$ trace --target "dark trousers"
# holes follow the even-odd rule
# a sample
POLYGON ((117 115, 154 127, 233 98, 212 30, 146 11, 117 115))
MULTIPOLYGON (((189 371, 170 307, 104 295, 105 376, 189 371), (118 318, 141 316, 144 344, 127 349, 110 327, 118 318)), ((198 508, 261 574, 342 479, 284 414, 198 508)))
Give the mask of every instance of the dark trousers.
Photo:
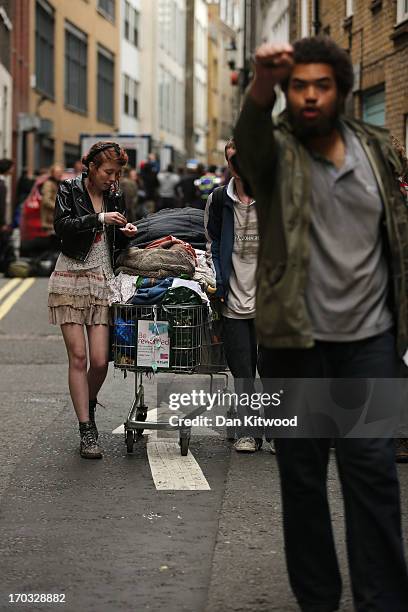
MULTIPOLYGON (((343 493, 348 555, 355 607, 358 612, 408 612, 408 577, 402 543, 399 489, 393 439, 352 439, 335 439, 337 465, 343 493)), ((302 610, 309 612, 328 612, 337 609, 341 594, 341 579, 335 549, 328 503, 326 482, 330 443, 330 439, 275 439, 280 474, 286 557, 291 586, 302 610)), ((401 374, 401 363, 396 353, 394 333, 387 332, 376 337, 361 341, 342 343, 317 342, 313 349, 268 349, 260 346, 259 371, 262 378, 338 378, 398 378, 401 374)))
MULTIPOLYGON (((234 319, 223 316, 224 332, 224 346, 227 364, 234 379, 235 392, 239 394, 243 393, 250 394, 254 392, 254 381, 256 374, 258 352, 257 347, 255 327, 255 319, 234 319)), ((255 437, 262 437, 263 432, 261 428, 257 427, 246 428, 244 426, 237 428, 237 434, 239 438, 245 435, 255 437)), ((258 416, 258 412, 254 412, 249 406, 238 404, 237 409, 239 418, 244 421, 245 416, 258 416)))

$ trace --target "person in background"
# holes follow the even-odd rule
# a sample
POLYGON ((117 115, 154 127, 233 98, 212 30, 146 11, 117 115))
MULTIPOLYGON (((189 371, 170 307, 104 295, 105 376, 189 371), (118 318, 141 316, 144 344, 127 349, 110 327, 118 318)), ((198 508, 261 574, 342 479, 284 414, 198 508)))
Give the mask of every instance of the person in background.
POLYGON ((81 160, 76 160, 74 163, 73 169, 76 176, 80 175, 83 171, 83 165, 81 160))
POLYGON ((132 167, 130 167, 129 176, 130 179, 136 183, 136 184, 138 188, 138 174, 136 169, 132 167))
MULTIPOLYGON (((227 363, 234 378, 235 393, 253 393, 257 364, 257 343, 255 329, 255 301, 256 283, 255 278, 259 240, 257 216, 254 199, 246 194, 237 167, 233 165, 236 157, 235 142, 231 139, 225 144, 225 157, 232 176, 227 186, 217 188, 209 194, 205 210, 204 221, 207 237, 207 251, 215 266, 217 290, 216 294, 223 302, 222 308, 224 335, 224 345, 227 363)), ((234 447, 237 452, 252 453, 261 448, 263 432, 260 428, 243 427, 245 416, 259 416, 238 403, 238 415, 241 420, 241 426, 237 428, 237 438, 234 447)))
POLYGON ((8 195, 6 179, 13 169, 14 163, 11 159, 4 158, 0 160, 0 271, 4 273, 8 273, 8 267, 15 259, 15 255, 14 248, 10 240, 12 232, 12 228, 7 222, 7 195, 8 195))
POLYGON ((13 213, 13 217, 12 224, 13 228, 18 228, 20 223, 21 212, 21 208, 23 203, 29 195, 33 186, 35 182, 35 178, 33 176, 29 176, 28 170, 25 166, 17 182, 16 187, 16 192, 13 213))
POLYGON ((210 165, 205 173, 198 178, 194 183, 196 188, 200 204, 199 207, 204 209, 206 205, 208 197, 213 191, 216 187, 220 186, 222 180, 216 173, 217 167, 214 165, 210 165))
POLYGON ((159 186, 158 190, 159 196, 158 206, 157 210, 160 210, 164 208, 174 208, 176 205, 176 193, 175 189, 181 178, 174 172, 174 168, 172 164, 168 164, 167 168, 164 172, 159 172, 158 176, 159 186))
POLYGON ((54 234, 54 216, 55 202, 58 189, 63 173, 63 167, 59 164, 54 164, 50 169, 49 177, 47 179, 43 184, 41 188, 41 202, 40 209, 42 228, 50 234, 54 234))
POLYGON ((20 204, 27 198, 30 193, 35 181, 34 177, 29 175, 27 167, 24 167, 22 172, 17 182, 16 187, 16 204, 20 204))
POLYGON ((7 204, 7 196, 8 194, 7 190, 6 177, 11 173, 14 163, 11 159, 4 158, 0 160, 0 232, 8 230, 9 226, 6 222, 7 204))
POLYGON ((140 176, 142 182, 145 195, 145 200, 144 205, 146 212, 155 212, 157 204, 159 183, 158 180, 155 162, 150 159, 142 164, 141 163, 140 176))
POLYGON ((200 197, 197 192, 195 181, 204 173, 204 168, 202 164, 198 164, 195 160, 188 163, 186 168, 186 172, 182 175, 178 183, 175 188, 177 196, 182 207, 189 207, 202 208, 202 203, 200 197))
POLYGON ((124 195, 128 221, 132 222, 137 219, 138 191, 136 179, 131 177, 132 169, 134 177, 135 170, 129 166, 125 166, 122 171, 122 174, 120 180, 120 186, 122 191, 124 195))
POLYGON ((124 197, 119 190, 119 179, 122 167, 126 165, 128 158, 126 152, 115 142, 97 142, 82 159, 86 171, 82 175, 61 182, 58 190, 55 207, 55 232, 61 243, 61 253, 49 281, 48 292, 48 304, 49 320, 51 324, 60 325, 67 351, 69 363, 69 389, 79 424, 81 457, 88 459, 98 459, 102 457, 102 450, 98 443, 98 432, 95 421, 97 395, 105 379, 108 368, 109 342, 109 292, 108 281, 113 278, 113 268, 120 249, 127 247, 128 239, 136 236, 136 227, 126 221, 124 197), (85 328, 89 347, 89 370, 87 360, 87 345, 85 337, 85 328))
POLYGON ((152 169, 156 174, 157 175, 160 170, 160 163, 155 153, 152 153, 148 154, 148 163, 151 165, 152 169))

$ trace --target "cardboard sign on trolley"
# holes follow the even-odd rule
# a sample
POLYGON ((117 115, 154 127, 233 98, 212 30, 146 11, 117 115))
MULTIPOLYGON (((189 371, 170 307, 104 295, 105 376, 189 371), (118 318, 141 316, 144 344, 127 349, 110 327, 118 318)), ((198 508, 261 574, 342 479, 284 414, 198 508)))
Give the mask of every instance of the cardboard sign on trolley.
POLYGON ((169 368, 169 363, 170 343, 168 329, 168 322, 164 321, 158 321, 138 320, 137 358, 137 366, 146 367, 152 367, 154 370, 158 368, 169 368))

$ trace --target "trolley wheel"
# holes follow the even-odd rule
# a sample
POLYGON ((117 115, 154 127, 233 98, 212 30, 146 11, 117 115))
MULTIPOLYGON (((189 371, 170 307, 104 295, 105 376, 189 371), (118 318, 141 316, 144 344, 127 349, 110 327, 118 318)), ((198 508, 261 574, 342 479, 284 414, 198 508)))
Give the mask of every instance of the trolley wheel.
MULTIPOLYGON (((136 413, 136 420, 139 421, 146 421, 147 415, 148 406, 138 406, 136 413)), ((136 434, 139 438, 143 435, 144 429, 140 429, 136 430, 136 434)))
POLYGON ((132 452, 133 454, 134 438, 134 434, 133 430, 127 430, 126 433, 126 441, 127 453, 131 454, 132 452))
POLYGON ((179 440, 181 456, 187 456, 188 454, 190 440, 190 436, 183 434, 185 435, 180 435, 180 440, 179 440))

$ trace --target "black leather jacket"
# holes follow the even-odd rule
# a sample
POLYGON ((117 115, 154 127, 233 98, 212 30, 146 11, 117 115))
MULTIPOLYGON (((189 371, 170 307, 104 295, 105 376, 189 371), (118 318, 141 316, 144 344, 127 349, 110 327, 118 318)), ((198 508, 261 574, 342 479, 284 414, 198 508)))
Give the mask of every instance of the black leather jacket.
MULTIPOLYGON (((98 215, 94 210, 90 199, 85 190, 83 180, 87 177, 85 173, 72 179, 65 180, 60 184, 56 198, 54 218, 54 231, 61 241, 61 250, 64 255, 80 261, 85 261, 89 253, 97 231, 101 231, 103 227, 98 219, 98 215)), ((106 225, 105 228, 113 267, 120 251, 128 246, 128 238, 114 225, 106 225)), ((118 211, 125 215, 125 202, 122 192, 117 192, 112 195, 108 193, 104 194, 104 204, 105 212, 111 212, 118 211)))

